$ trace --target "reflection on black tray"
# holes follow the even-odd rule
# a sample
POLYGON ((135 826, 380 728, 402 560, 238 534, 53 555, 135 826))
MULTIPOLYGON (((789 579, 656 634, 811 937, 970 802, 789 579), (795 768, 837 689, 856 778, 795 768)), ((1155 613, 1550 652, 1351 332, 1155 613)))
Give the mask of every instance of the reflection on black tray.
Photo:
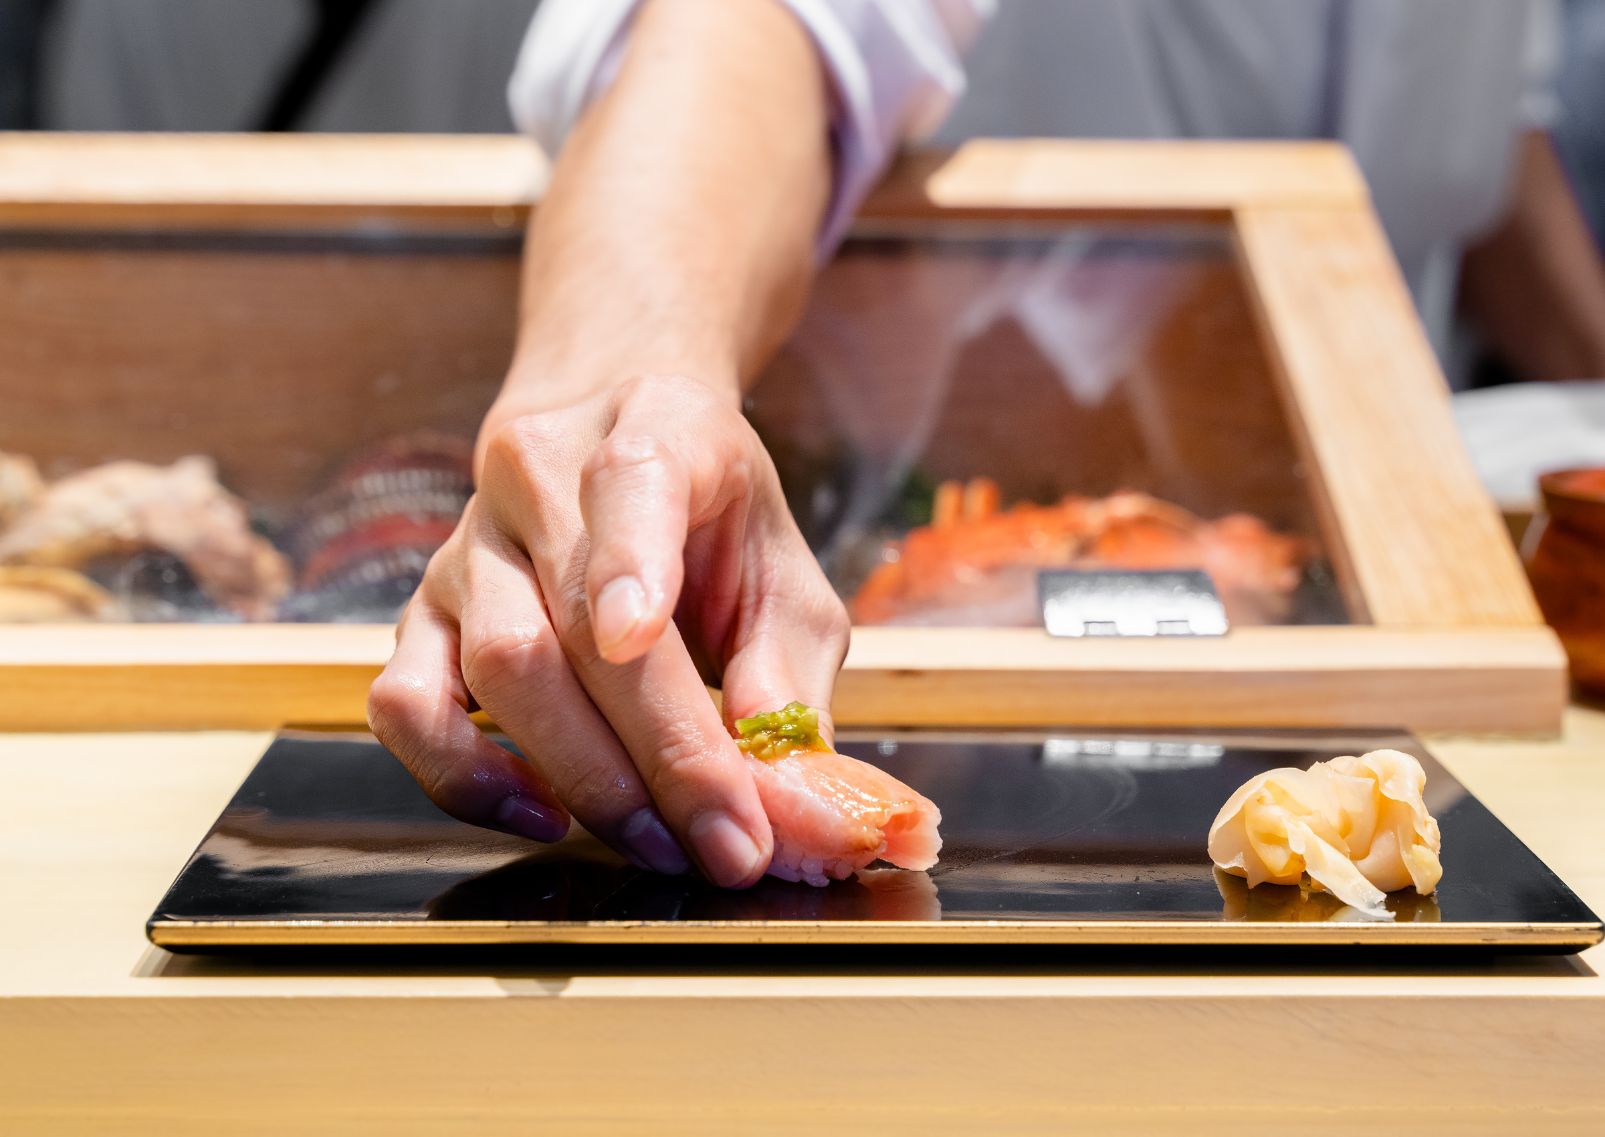
POLYGON ((438 812, 382 747, 359 736, 285 736, 264 756, 163 901, 154 922, 240 921, 267 924, 309 921, 560 923, 612 922, 666 925, 690 922, 769 921, 822 923, 991 921, 1046 922, 1351 923, 1357 914, 1322 892, 1270 887, 1252 888, 1213 869, 1205 854, 1205 835, 1216 810, 1237 786, 1258 771, 1389 745, 1421 755, 1428 774, 1428 805, 1443 827, 1445 876, 1437 897, 1395 894, 1388 904, 1398 923, 1534 925, 1594 923, 1586 907, 1473 797, 1407 737, 1375 733, 1328 737, 1283 732, 1274 736, 903 735, 842 741, 842 749, 881 766, 937 801, 944 813, 942 859, 929 874, 875 868, 824 889, 767 879, 745 893, 718 890, 693 877, 667 878, 637 870, 582 831, 549 848, 458 823, 438 812))
POLYGON ((692 876, 664 879, 608 857, 556 859, 536 854, 456 884, 429 902, 427 912, 430 919, 466 920, 558 921, 575 919, 576 912, 591 920, 736 921, 757 920, 933 920, 941 917, 937 886, 927 874, 888 868, 868 870, 825 888, 767 878, 742 893, 720 889, 692 876))
MULTIPOLYGON (((1287 886, 1264 884, 1250 888, 1245 880, 1217 869, 1213 873, 1223 901, 1222 919, 1235 921, 1312 922, 1364 921, 1369 918, 1326 891, 1302 886, 1287 886)), ((1434 923, 1441 921, 1441 914, 1437 897, 1405 889, 1388 895, 1385 906, 1397 922, 1434 923)))

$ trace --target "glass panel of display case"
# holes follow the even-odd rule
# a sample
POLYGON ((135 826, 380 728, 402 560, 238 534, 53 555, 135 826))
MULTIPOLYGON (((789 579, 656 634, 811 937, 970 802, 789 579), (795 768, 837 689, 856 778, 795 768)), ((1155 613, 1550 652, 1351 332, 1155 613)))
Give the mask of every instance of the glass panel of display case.
POLYGON ((954 226, 851 240, 823 272, 799 331, 752 392, 749 414, 774 454, 796 516, 858 623, 989 626, 1039 624, 1037 573, 1046 568, 1207 570, 1234 624, 1347 622, 1317 526, 1312 498, 1225 229, 1142 226, 1051 231, 954 226))
POLYGON ((0 452, 8 455, 0 506, 0 561, 10 569, 10 618, 91 617, 139 621, 200 620, 376 621, 395 617, 431 553, 449 533, 471 490, 471 439, 508 366, 514 329, 520 243, 517 230, 427 234, 387 232, 289 233, 16 233, 0 235, 0 336, 11 345, 0 365, 0 452))
MULTIPOLYGON (((0 620, 232 621, 381 621, 393 618, 471 493, 471 439, 511 357, 519 266, 517 230, 420 233, 377 228, 338 232, 8 232, 0 241, 0 620)), ((859 622, 970 625, 1035 624, 1036 574, 1044 568, 1199 567, 1210 573, 1234 623, 1345 623, 1305 479, 1225 228, 1038 226, 934 222, 855 235, 823 271, 797 334, 751 389, 748 414, 772 451, 801 526, 859 622)))

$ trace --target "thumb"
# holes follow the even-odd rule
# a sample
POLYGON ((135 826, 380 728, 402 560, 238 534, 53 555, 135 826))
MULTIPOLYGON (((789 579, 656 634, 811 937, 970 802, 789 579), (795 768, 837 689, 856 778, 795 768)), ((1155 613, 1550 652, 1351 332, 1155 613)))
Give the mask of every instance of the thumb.
POLYGON ((851 626, 839 598, 820 580, 825 596, 815 596, 799 604, 777 604, 762 613, 737 641, 723 669, 723 717, 731 728, 737 719, 777 709, 796 700, 819 710, 821 734, 828 744, 835 738, 830 708, 835 681, 847 651, 851 626))

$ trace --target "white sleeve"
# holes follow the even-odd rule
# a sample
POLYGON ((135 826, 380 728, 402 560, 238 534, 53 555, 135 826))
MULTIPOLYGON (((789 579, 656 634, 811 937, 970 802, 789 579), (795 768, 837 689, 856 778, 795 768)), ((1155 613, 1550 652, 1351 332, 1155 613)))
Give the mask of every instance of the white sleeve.
POLYGON ((1561 116, 1561 107, 1556 88, 1562 53, 1562 14, 1556 0, 1532 0, 1529 10, 1522 61, 1522 91, 1519 112, 1521 123, 1526 129, 1547 129, 1553 127, 1561 116))
MULTIPOLYGON (((833 249, 862 199, 904 141, 921 139, 936 129, 964 89, 963 55, 994 8, 996 0, 775 0, 785 5, 810 34, 830 81, 834 180, 831 202, 821 233, 821 251, 833 249)), ((584 108, 615 76, 638 0, 543 0, 524 40, 508 91, 513 121, 554 155, 584 108)))

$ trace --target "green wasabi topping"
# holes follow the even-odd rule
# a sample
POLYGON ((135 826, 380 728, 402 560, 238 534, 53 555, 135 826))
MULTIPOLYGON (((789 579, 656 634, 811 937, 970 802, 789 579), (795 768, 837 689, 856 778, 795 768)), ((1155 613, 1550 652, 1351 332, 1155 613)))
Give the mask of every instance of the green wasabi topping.
POLYGON ((819 734, 819 711, 800 702, 793 702, 780 709, 737 720, 735 724, 738 732, 737 745, 743 752, 766 762, 776 761, 795 752, 828 749, 819 734))

